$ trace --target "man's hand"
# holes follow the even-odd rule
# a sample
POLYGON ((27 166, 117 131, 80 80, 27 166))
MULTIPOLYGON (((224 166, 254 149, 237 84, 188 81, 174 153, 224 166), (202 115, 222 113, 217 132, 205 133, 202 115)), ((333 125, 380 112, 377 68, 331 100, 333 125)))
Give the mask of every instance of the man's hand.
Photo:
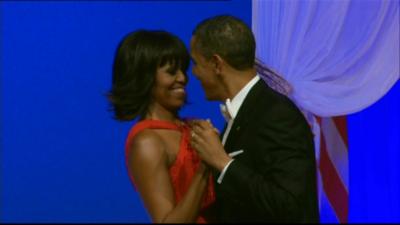
POLYGON ((223 169, 231 159, 225 151, 223 146, 219 138, 219 133, 217 129, 213 126, 209 120, 194 120, 190 123, 192 128, 191 137, 191 144, 193 148, 197 151, 201 159, 206 163, 221 172, 223 169))

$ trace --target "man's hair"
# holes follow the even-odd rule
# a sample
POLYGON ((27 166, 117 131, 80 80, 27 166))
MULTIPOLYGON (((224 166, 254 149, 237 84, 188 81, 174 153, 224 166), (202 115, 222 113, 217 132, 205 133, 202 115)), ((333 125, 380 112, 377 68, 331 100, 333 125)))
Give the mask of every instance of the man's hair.
POLYGON ((108 94, 108 97, 117 120, 132 120, 138 117, 143 118, 147 112, 152 96, 151 92, 154 85, 157 69, 169 63, 173 71, 181 70, 185 75, 190 63, 190 57, 185 45, 178 37, 165 31, 138 30, 125 36, 119 44, 114 58, 112 82, 112 87, 108 94))
POLYGON ((194 40, 194 47, 204 58, 209 59, 214 54, 220 55, 229 65, 238 70, 242 70, 252 68, 255 62, 255 51, 256 45, 254 36, 251 30, 244 22, 239 19, 229 15, 220 15, 204 20, 197 25, 193 32, 194 40))

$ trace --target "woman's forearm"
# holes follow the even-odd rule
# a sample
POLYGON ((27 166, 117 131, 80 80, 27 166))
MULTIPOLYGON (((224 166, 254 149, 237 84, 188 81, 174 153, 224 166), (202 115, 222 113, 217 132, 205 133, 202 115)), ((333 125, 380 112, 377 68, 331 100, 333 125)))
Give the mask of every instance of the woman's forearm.
POLYGON ((192 182, 186 193, 178 204, 174 208, 161 222, 167 223, 192 222, 196 222, 200 209, 203 196, 208 182, 209 172, 208 168, 207 170, 204 165, 201 165, 192 180, 192 182))

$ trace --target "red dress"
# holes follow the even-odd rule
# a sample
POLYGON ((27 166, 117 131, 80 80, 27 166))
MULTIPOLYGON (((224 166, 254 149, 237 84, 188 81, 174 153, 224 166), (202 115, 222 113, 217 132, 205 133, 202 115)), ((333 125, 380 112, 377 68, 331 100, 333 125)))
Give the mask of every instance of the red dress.
MULTIPOLYGON (((180 126, 170 122, 155 120, 144 120, 139 122, 134 126, 131 129, 127 137, 125 149, 126 161, 128 158, 128 154, 130 150, 131 143, 134 138, 134 136, 144 129, 164 129, 177 130, 182 132, 179 150, 175 161, 168 170, 170 175, 175 197, 175 203, 177 204, 184 196, 190 186, 193 177, 200 163, 200 159, 195 150, 192 149, 190 145, 190 128, 186 122, 180 126)), ((210 173, 206 192, 203 197, 200 214, 197 220, 198 223, 203 223, 207 222, 205 218, 202 214, 203 211, 215 201, 215 195, 212 176, 210 173)), ((130 178, 133 184, 134 184, 132 176, 130 174, 130 178)))

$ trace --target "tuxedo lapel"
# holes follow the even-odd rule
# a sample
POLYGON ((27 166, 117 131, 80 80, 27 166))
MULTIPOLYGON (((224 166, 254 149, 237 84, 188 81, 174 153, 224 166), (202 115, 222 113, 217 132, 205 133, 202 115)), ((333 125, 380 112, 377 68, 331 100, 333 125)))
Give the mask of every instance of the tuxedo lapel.
POLYGON ((257 108, 257 100, 260 92, 262 88, 266 88, 266 85, 261 78, 252 88, 244 100, 242 104, 234 121, 229 134, 226 141, 225 148, 228 153, 236 150, 231 147, 236 146, 236 144, 247 127, 248 121, 257 108))
POLYGON ((226 122, 225 121, 224 127, 222 131, 222 133, 221 131, 219 136, 221 141, 223 140, 224 133, 226 132, 227 127, 228 123, 226 122))

